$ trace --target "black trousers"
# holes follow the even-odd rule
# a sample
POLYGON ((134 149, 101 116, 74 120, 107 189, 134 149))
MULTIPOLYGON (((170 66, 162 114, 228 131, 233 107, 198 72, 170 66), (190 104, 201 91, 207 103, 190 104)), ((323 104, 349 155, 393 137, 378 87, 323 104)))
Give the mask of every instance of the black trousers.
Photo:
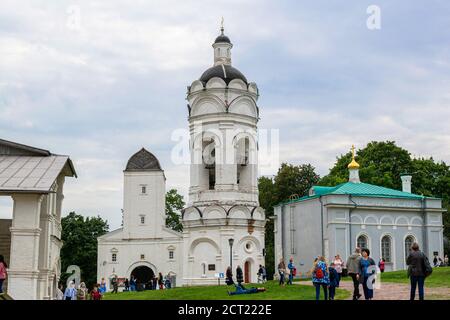
POLYGON ((352 279, 354 287, 353 298, 353 299, 357 299, 360 295, 359 289, 360 283, 358 279, 357 278, 357 274, 353 273, 349 273, 349 275, 352 279))

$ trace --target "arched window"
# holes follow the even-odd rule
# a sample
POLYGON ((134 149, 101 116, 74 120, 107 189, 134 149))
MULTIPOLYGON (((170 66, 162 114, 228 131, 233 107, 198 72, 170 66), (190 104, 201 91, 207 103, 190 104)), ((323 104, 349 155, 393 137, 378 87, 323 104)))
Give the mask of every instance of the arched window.
POLYGON ((362 248, 360 249, 367 248, 368 248, 368 240, 366 236, 364 235, 360 235, 357 239, 357 247, 362 248))
POLYGON ((405 238, 405 244, 404 242, 405 248, 405 259, 407 258, 410 252, 412 244, 415 242, 415 238, 412 236, 410 235, 405 238))
POLYGON ((392 249, 391 242, 391 237, 387 235, 385 235, 381 240, 381 255, 385 262, 390 262, 392 261, 391 254, 392 249))

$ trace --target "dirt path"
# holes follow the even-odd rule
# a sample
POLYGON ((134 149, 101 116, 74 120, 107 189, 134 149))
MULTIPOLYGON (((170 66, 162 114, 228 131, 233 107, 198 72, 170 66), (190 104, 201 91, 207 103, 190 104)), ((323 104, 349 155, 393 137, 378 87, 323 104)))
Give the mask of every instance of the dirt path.
MULTIPOLYGON (((375 289, 374 294, 374 300, 409 300, 410 288, 408 284, 391 283, 383 282, 379 289, 375 289)), ((450 288, 438 287, 440 288, 429 288, 425 287, 425 299, 446 300, 450 299, 450 288)), ((341 281, 340 285, 340 289, 349 290, 347 291, 353 292, 353 286, 352 282, 348 281, 341 281)), ((312 286, 312 283, 309 281, 301 281, 295 283, 302 285, 308 285, 312 286)), ((363 294, 362 287, 360 285, 360 293, 363 294)), ((416 299, 418 299, 418 293, 416 293, 416 299)), ((364 299, 363 295, 360 299, 364 299)), ((352 300, 351 296, 348 300, 352 300)))

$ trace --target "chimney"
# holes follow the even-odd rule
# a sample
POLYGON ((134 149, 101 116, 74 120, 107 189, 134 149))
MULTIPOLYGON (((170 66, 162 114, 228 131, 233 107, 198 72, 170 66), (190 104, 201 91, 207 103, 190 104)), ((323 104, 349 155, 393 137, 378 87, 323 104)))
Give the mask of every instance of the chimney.
POLYGON ((408 174, 403 174, 402 176, 401 174, 402 186, 402 191, 404 192, 411 193, 411 184, 412 176, 408 174))

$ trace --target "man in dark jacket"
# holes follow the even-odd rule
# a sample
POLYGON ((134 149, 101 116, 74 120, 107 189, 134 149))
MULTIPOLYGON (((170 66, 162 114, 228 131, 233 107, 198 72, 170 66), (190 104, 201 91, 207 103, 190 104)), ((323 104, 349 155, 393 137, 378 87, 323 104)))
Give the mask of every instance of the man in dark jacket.
POLYGON ((237 266, 236 271, 236 280, 238 284, 238 286, 239 286, 244 289, 243 285, 242 287, 242 282, 244 282, 243 276, 243 272, 240 266, 237 266))
POLYGON ((419 246, 416 242, 412 244, 410 253, 407 258, 406 262, 408 266, 408 274, 410 278, 411 283, 410 300, 414 300, 415 298, 416 287, 418 286, 419 296, 419 300, 424 300, 424 283, 426 274, 425 269, 425 264, 429 263, 424 253, 419 250, 419 246))
POLYGON ((353 300, 357 300, 362 296, 359 292, 359 285, 360 287, 359 277, 360 271, 361 249, 357 247, 355 250, 354 254, 351 255, 347 260, 347 270, 348 274, 352 279, 354 287, 353 298, 353 300))

